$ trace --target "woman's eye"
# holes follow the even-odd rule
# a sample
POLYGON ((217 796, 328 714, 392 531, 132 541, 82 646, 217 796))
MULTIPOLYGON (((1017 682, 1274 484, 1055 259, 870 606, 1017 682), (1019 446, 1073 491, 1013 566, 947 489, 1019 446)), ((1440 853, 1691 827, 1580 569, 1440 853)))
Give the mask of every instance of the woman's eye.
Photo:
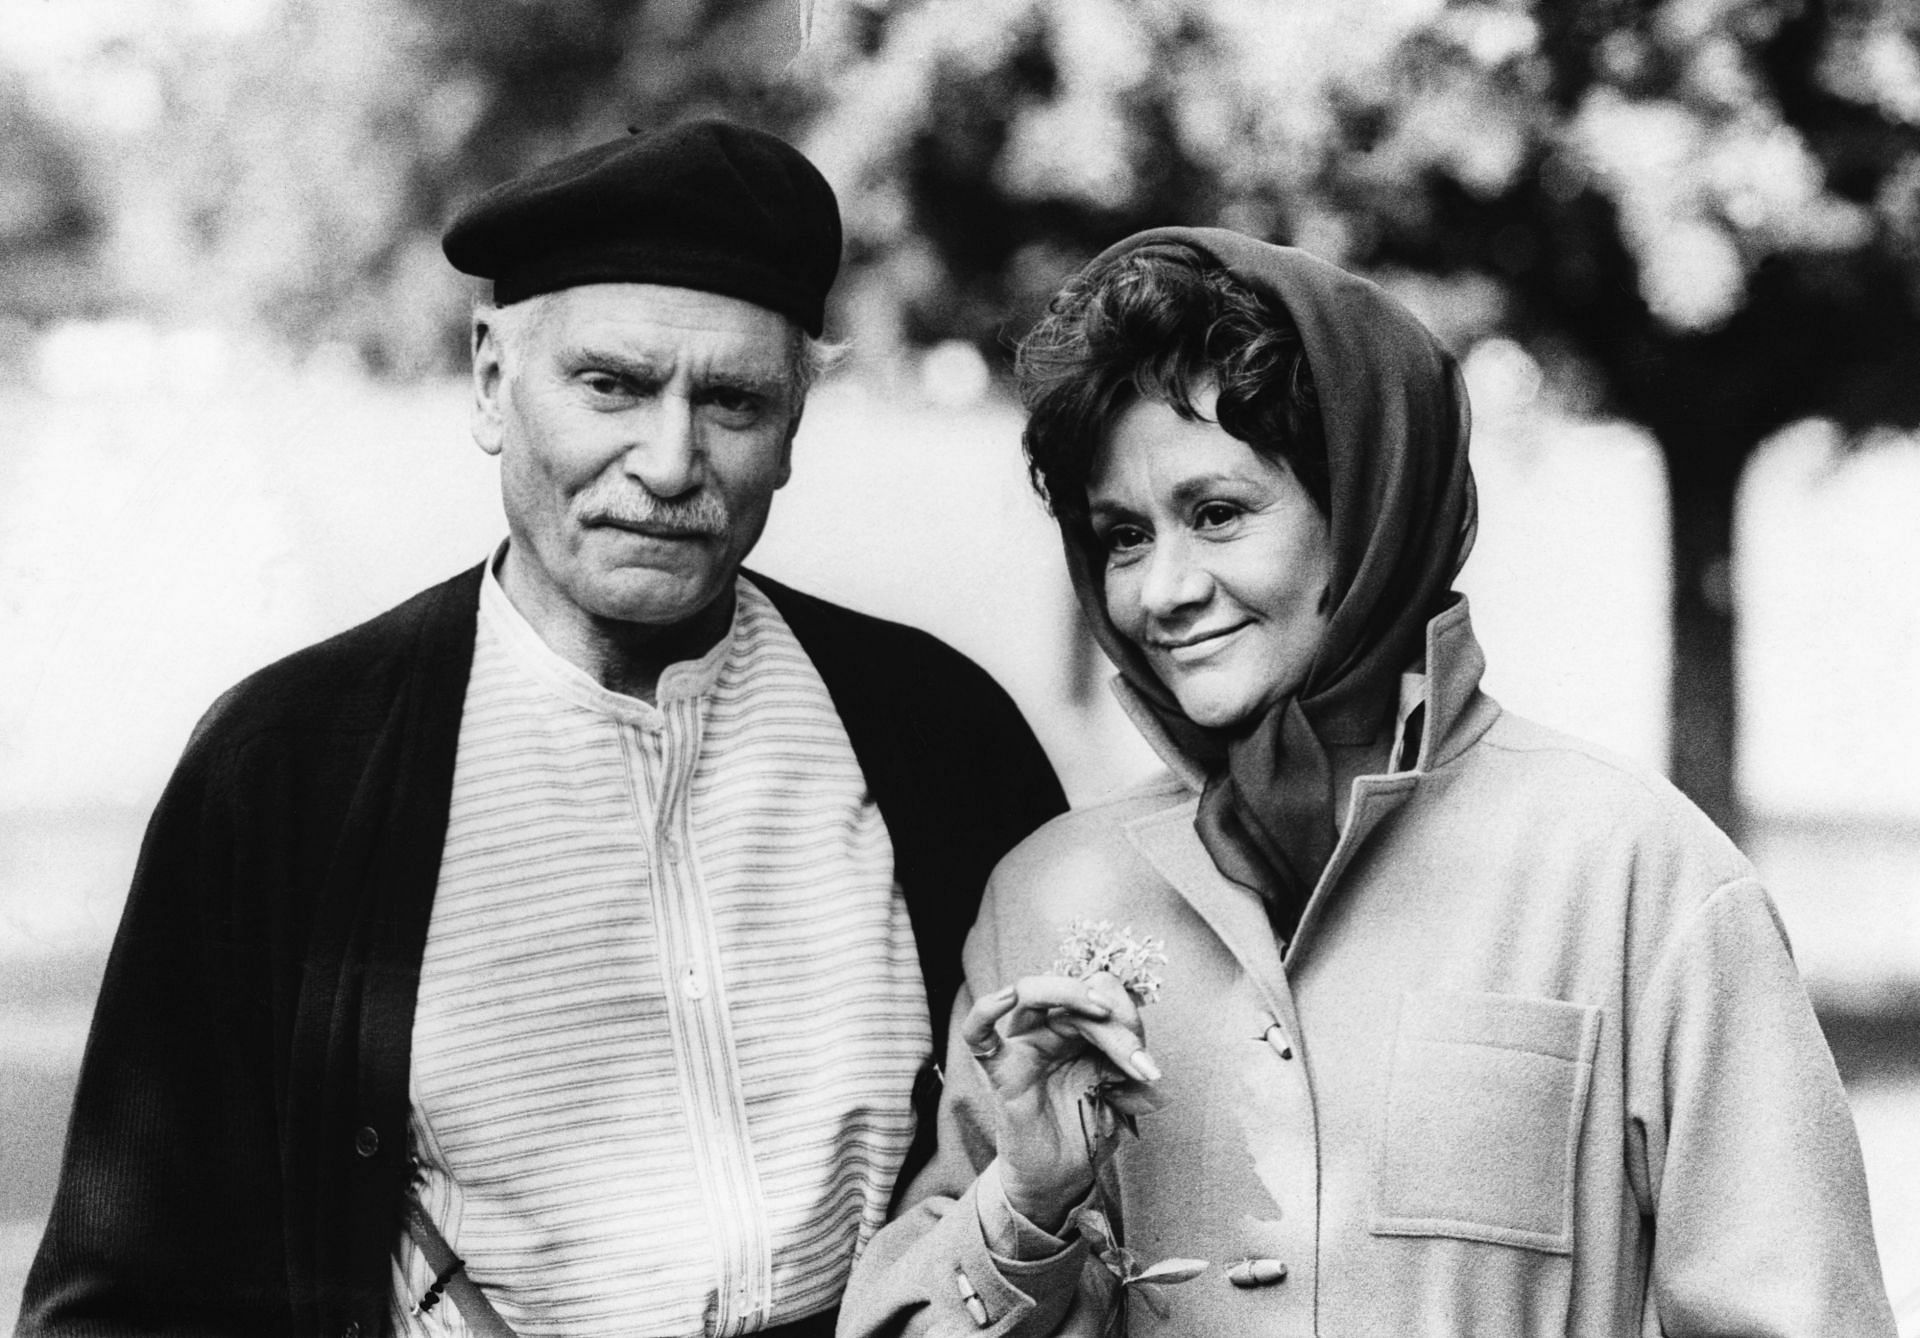
POLYGON ((1238 519, 1242 509, 1229 503, 1219 502, 1210 502, 1202 505, 1195 513, 1195 520, 1198 527, 1204 529, 1216 529, 1227 525, 1238 519))
POLYGON ((1115 555, 1125 554, 1136 550, 1148 542, 1148 537, 1144 530, 1134 526, 1118 525, 1110 528, 1100 535, 1101 542, 1108 552, 1115 555))

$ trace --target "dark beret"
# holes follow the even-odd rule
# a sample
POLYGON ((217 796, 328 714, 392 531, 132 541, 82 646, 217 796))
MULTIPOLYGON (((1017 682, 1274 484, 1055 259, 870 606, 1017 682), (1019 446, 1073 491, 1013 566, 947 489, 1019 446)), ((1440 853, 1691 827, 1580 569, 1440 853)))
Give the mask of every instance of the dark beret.
POLYGON ((823 329, 825 298, 838 270, 842 233, 836 197, 821 173, 789 143, 763 132, 719 121, 699 120, 585 149, 492 188, 462 209, 443 236, 443 250, 456 269, 494 281, 494 300, 503 305, 575 285, 628 282, 689 288, 740 298, 787 315, 816 337, 823 329))

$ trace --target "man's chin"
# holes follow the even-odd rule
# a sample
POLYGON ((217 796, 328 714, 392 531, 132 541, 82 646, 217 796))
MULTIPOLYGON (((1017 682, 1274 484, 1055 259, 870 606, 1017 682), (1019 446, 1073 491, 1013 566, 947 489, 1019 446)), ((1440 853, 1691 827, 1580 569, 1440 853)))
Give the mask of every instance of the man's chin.
POLYGON ((581 603, 597 618, 663 629, 679 626, 696 620, 731 588, 731 573, 682 573, 649 568, 626 567, 597 575, 581 603))

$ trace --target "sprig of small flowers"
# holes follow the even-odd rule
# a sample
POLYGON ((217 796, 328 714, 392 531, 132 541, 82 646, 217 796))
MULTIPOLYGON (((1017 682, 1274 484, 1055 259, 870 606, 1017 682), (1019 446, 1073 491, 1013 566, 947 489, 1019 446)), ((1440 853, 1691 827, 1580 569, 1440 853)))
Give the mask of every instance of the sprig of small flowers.
MULTIPOLYGON (((1168 966, 1162 938, 1135 934, 1131 924, 1117 931, 1110 920, 1074 919, 1058 947, 1052 973, 1078 980, 1103 971, 1115 976, 1138 1007, 1158 1001, 1162 988, 1160 970, 1168 966)), ((1117 1294, 1104 1331, 1109 1336, 1125 1333, 1128 1299, 1137 1297, 1164 1320, 1170 1312, 1158 1289, 1190 1281, 1209 1268, 1204 1259, 1172 1258, 1147 1265, 1123 1244, 1118 1218, 1090 1202, 1077 1209, 1072 1220, 1117 1284, 1117 1294)), ((1108 1195, 1102 1177, 1114 1155, 1120 1127, 1138 1138, 1139 1129, 1134 1110, 1153 1108, 1151 1088, 1126 1078, 1099 1077, 1083 1092, 1081 1117, 1088 1158, 1098 1189, 1095 1198, 1117 1207, 1118 1200, 1108 1195)))
POLYGON ((1052 969, 1054 974, 1079 979, 1104 971, 1115 976, 1137 1004, 1144 1005, 1158 1000, 1163 982, 1156 969, 1167 965, 1163 939, 1148 935, 1135 936, 1131 925, 1117 931, 1109 920, 1074 919, 1059 947, 1052 969))

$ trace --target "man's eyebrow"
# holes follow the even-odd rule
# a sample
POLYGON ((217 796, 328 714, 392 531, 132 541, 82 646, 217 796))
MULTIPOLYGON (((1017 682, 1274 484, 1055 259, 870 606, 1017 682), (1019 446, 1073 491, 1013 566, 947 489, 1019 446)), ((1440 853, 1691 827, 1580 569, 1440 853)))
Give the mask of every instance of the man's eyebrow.
POLYGON ((705 391, 722 390, 755 394, 771 398, 779 396, 789 388, 790 380, 785 371, 725 370, 714 370, 695 376, 696 389, 705 391))
MULTIPOLYGON (((645 384, 656 385, 669 379, 662 362, 647 356, 581 344, 566 347, 562 355, 565 366, 602 368, 645 384)), ((699 373, 694 378, 695 392, 722 390, 776 397, 789 389, 790 378, 785 369, 748 369, 714 369, 699 373)))
POLYGON ((591 367, 611 371, 638 381, 653 383, 666 378, 658 362, 650 358, 582 344, 565 346, 561 355, 561 361, 564 366, 575 368, 591 367))

